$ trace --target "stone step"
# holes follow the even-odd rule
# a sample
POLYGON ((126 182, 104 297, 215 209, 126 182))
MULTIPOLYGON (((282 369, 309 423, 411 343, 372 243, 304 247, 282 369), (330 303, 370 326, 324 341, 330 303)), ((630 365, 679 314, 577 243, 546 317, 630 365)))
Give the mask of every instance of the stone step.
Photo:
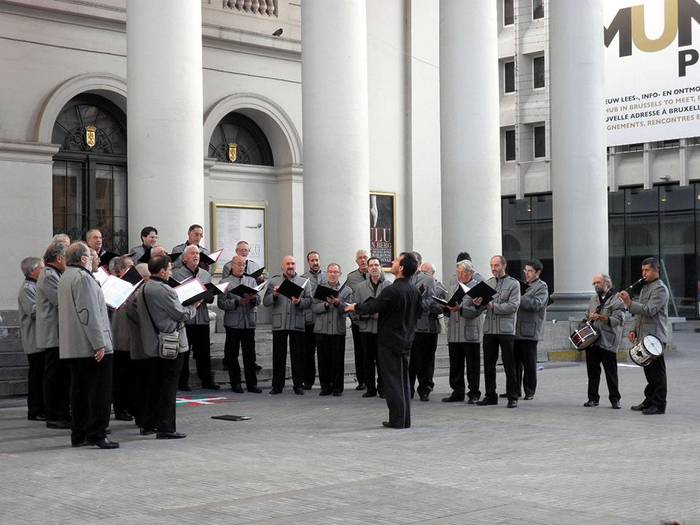
POLYGON ((28 373, 28 366, 15 366, 11 367, 6 367, 0 368, 0 382, 14 380, 26 380, 28 373))
POLYGON ((0 368, 8 367, 27 366, 27 360, 26 355, 22 352, 0 352, 0 368))
POLYGON ((0 397, 22 396, 26 396, 27 392, 27 381, 17 380, 7 381, 0 382, 0 397))
POLYGON ((13 327, 0 327, 0 353, 22 351, 22 348, 19 328, 13 327))

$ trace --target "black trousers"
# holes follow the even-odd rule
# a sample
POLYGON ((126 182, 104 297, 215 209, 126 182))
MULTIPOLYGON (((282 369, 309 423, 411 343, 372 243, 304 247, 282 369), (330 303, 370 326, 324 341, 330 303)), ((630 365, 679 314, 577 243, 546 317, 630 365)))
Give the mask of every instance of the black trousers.
POLYGON ((133 414, 135 399, 134 374, 129 352, 121 351, 115 351, 113 355, 113 385, 112 396, 115 415, 128 412, 133 414))
POLYGON ((518 396, 514 357, 514 335, 501 335, 489 334, 483 336, 484 366, 485 390, 485 398, 496 402, 498 398, 496 387, 496 364, 498 360, 500 346, 504 371, 506 375, 506 393, 509 400, 517 400, 518 396))
POLYGON ((596 345, 592 345, 585 350, 585 355, 588 380, 588 400, 596 402, 600 401, 599 390, 601 371, 601 363, 604 370, 609 393, 610 402, 619 401, 621 397, 618 387, 617 358, 615 352, 610 351, 603 349, 596 345))
POLYGON ((303 383, 303 372, 304 332, 298 331, 282 330, 272 331, 273 339, 273 369, 272 388, 275 390, 283 390, 285 383, 285 377, 287 353, 287 339, 289 339, 289 348, 293 386, 295 388, 301 388, 303 383))
POLYGON ((167 359, 157 358, 149 359, 149 382, 147 398, 146 416, 143 427, 160 432, 176 432, 176 400, 178 385, 178 380, 184 360, 184 353, 180 353, 176 359, 167 359))
POLYGON ((667 381, 665 360, 663 354, 643 368, 648 383, 644 390, 645 399, 644 404, 649 406, 654 405, 664 411, 666 407, 667 387, 667 381))
POLYGON ((45 349, 44 356, 44 408, 47 420, 52 421, 57 421, 62 420, 67 421, 71 419, 70 408, 71 370, 66 360, 61 360, 59 356, 59 347, 53 347, 45 349))
POLYGON ((358 385, 362 385, 366 384, 365 370, 364 357, 364 353, 362 345, 362 340, 359 329, 359 325, 352 322, 351 327, 353 343, 355 366, 355 373, 358 385))
POLYGON ((213 384, 213 379, 211 370, 209 325, 185 325, 190 350, 184 355, 179 380, 179 384, 182 388, 188 386, 189 380, 189 363, 190 351, 195 361, 197 374, 203 387, 213 384))
POLYGON ((481 398, 480 383, 480 343, 465 343, 448 343, 449 359, 450 368, 449 375, 449 384, 453 391, 453 397, 465 399, 465 365, 466 369, 468 392, 468 397, 475 399, 481 398))
POLYGON ((316 334, 314 334, 314 324, 305 324, 304 345, 304 366, 303 381, 306 386, 314 386, 316 375, 316 351, 317 347, 316 338, 316 334))
POLYGON ((335 393, 342 393, 344 389, 344 370, 345 348, 345 335, 336 335, 316 334, 318 354, 319 374, 319 380, 322 391, 331 391, 335 393))
POLYGON ((70 400, 72 409, 71 436, 72 443, 79 443, 86 439, 92 441, 103 439, 106 435, 106 430, 109 424, 112 388, 113 360, 113 354, 106 354, 99 363, 93 357, 66 359, 71 375, 70 400))
POLYGON ((43 390, 44 386, 45 352, 41 351, 27 355, 29 367, 28 372, 28 394, 27 398, 28 412, 28 418, 34 418, 40 416, 45 416, 44 403, 44 397, 43 390))
POLYGON ((409 359, 409 353, 397 353, 386 347, 378 347, 378 357, 382 374, 384 394, 389 411, 389 421, 395 428, 407 428, 411 427, 410 406, 410 389, 408 373, 409 359))
POLYGON ((525 396, 534 396, 537 384, 537 377, 536 373, 537 367, 537 341, 520 339, 515 339, 514 344, 515 369, 517 384, 517 393, 519 398, 521 395, 521 385, 525 396))
POLYGON ((414 390, 416 379, 418 380, 417 392, 421 395, 427 395, 433 390, 434 386, 433 378, 434 374, 435 354, 437 346, 438 334, 432 333, 416 332, 412 346, 409 365, 409 378, 412 394, 414 390))
POLYGON ((156 423, 154 421, 149 427, 149 411, 154 400, 157 396, 157 380, 155 374, 155 369, 158 358, 131 360, 131 367, 133 375, 133 401, 132 412, 136 425, 147 428, 155 428, 156 423))
POLYGON ((367 387, 367 391, 369 394, 378 392, 383 393, 383 384, 381 372, 378 359, 378 353, 377 334, 366 332, 360 332, 363 353, 363 360, 365 367, 365 380, 367 387), (376 383, 375 380, 375 367, 376 369, 376 383))
POLYGON ((250 389, 257 386, 257 379, 255 367, 255 329, 242 329, 226 328, 226 337, 224 351, 224 357, 227 367, 231 386, 240 385, 241 381, 241 370, 238 359, 239 353, 239 348, 242 348, 242 353, 244 372, 246 387, 250 389))

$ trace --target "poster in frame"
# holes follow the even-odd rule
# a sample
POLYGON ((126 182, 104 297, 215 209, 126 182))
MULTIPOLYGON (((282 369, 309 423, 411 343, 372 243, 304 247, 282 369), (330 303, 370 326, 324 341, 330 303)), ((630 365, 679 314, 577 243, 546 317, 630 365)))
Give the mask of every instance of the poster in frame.
POLYGON ((266 219, 266 207, 263 205, 222 203, 210 202, 211 222, 211 246, 213 250, 223 249, 216 268, 216 273, 220 273, 224 265, 231 260, 235 252, 236 243, 242 240, 248 242, 250 249, 248 257, 262 267, 266 265, 267 244, 266 219))
POLYGON ((389 270, 396 255, 396 194, 385 192, 370 192, 370 254, 374 257, 378 257, 384 270, 389 270))

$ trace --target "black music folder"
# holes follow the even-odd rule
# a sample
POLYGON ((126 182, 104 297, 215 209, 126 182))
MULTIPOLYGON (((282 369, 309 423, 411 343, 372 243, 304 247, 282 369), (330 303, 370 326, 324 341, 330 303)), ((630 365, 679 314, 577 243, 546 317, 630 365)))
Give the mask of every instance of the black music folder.
POLYGON ((282 282, 278 288, 278 293, 290 299, 296 297, 298 298, 302 296, 304 288, 308 283, 309 281, 307 278, 301 286, 297 284, 288 279, 284 278, 282 282))
POLYGON ((530 285, 527 282, 520 279, 516 279, 519 283, 520 287, 520 291, 521 295, 524 295, 530 285))
POLYGON ((111 260, 119 256, 118 254, 110 251, 105 251, 100 257, 100 261, 99 265, 102 266, 108 266, 111 260))
POLYGON ((124 275, 121 276, 121 279, 126 281, 135 286, 142 280, 141 276, 134 266, 131 266, 124 275))
POLYGON ((226 292, 229 283, 227 282, 216 285, 212 283, 203 284, 204 290, 182 301, 183 306, 188 306, 194 304, 199 301, 203 301, 208 302, 212 301, 215 296, 226 292))
POLYGON ((445 306, 453 307, 454 306, 460 305, 464 297, 467 293, 468 288, 463 283, 459 283, 459 286, 450 299, 446 300, 438 297, 434 295, 432 297, 436 302, 445 306))
POLYGON ((222 254, 223 250, 218 250, 218 251, 207 254, 203 252, 200 252, 200 264, 203 263, 210 265, 215 264, 218 260, 222 254))
POLYGON ((252 273, 246 273, 243 275, 249 276, 255 279, 256 279, 262 275, 263 275, 264 272, 266 268, 264 266, 257 270, 252 273))
POLYGON ((483 299, 481 306, 485 306, 489 302, 491 301, 493 297, 497 292, 492 288, 484 281, 481 281, 471 288, 465 293, 474 299, 481 297, 483 299))
POLYGON ((316 289, 312 298, 324 301, 329 298, 337 298, 344 285, 336 290, 327 286, 319 284, 316 289))
POLYGON ((250 287, 244 284, 240 284, 234 288, 227 291, 240 297, 244 297, 246 294, 251 295, 255 295, 261 291, 266 285, 268 281, 266 281, 255 287, 250 287))

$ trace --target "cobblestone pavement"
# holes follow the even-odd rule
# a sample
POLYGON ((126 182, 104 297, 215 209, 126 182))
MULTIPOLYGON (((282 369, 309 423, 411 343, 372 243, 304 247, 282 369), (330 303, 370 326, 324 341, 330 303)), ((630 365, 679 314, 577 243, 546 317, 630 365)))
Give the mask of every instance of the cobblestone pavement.
MULTIPOLYGON (((446 377, 438 377, 430 403, 413 403, 413 429, 399 431, 383 429, 379 423, 387 416, 383 399, 362 399, 349 382, 344 397, 318 397, 318 390, 296 397, 288 386, 283 395, 194 392, 192 397, 225 397, 224 403, 178 408, 178 430, 189 433, 186 440, 162 441, 140 436, 131 423, 112 422, 112 437, 123 445, 115 451, 68 447, 68 434, 26 420, 26 407, 0 408, 0 524, 47 523, 141 523, 392 524, 398 523, 461 524, 652 524, 674 519, 686 524, 700 524, 700 408, 696 395, 700 388, 700 335, 681 332, 676 339, 680 349, 668 356, 669 402, 666 416, 644 416, 627 408, 640 401, 644 383, 642 370, 634 365, 619 367, 623 410, 610 410, 604 380, 599 408, 585 408, 586 376, 584 364, 544 364, 535 400, 521 402, 518 409, 440 403, 439 399, 449 391, 446 377), (221 414, 249 415, 250 421, 231 422, 210 419, 221 414)), ((498 372, 499 387, 504 387, 504 374, 498 372)))

